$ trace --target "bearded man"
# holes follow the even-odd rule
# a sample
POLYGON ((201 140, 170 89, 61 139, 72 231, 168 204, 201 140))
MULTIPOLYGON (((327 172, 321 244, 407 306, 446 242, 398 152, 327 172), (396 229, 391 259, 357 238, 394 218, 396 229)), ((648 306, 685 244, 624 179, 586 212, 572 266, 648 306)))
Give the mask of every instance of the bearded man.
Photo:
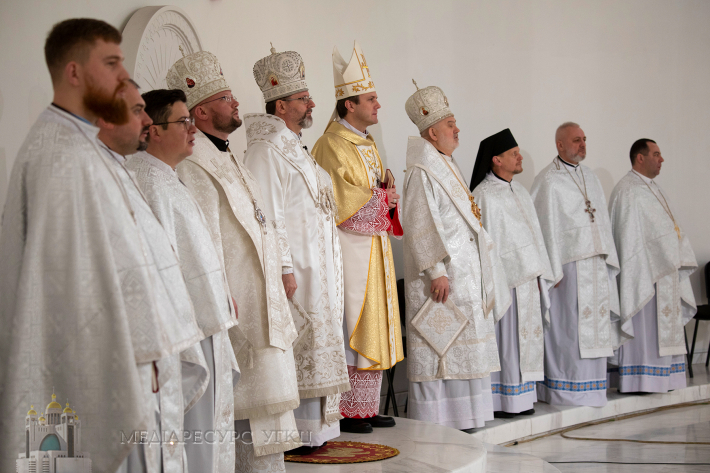
POLYGON ((496 325, 496 336, 501 364, 501 372, 492 374, 493 403, 496 417, 511 418, 518 414, 529 415, 534 413, 533 405, 538 400, 534 382, 544 380, 544 351, 543 318, 547 318, 549 306, 548 290, 555 278, 552 271, 533 201, 525 188, 514 180, 514 176, 522 172, 522 157, 519 146, 508 128, 483 140, 480 144, 470 185, 474 196, 483 209, 482 220, 484 226, 496 243, 505 271, 513 302, 508 311, 496 325))
POLYGON ((619 290, 621 305, 621 330, 628 337, 634 337, 618 349, 615 362, 618 366, 618 378, 613 370, 611 381, 617 385, 619 392, 664 392, 685 387, 686 383, 684 356, 686 352, 684 327, 695 315, 697 308, 689 277, 697 268, 697 262, 688 238, 679 225, 669 197, 657 182, 664 160, 657 142, 646 138, 635 141, 630 150, 632 169, 617 183, 610 197, 610 213, 614 237, 620 260, 619 290))
POLYGON ((250 114, 245 116, 247 147, 244 162, 260 186, 266 216, 274 222, 280 243, 282 279, 299 335, 294 351, 301 403, 294 413, 304 446, 294 450, 289 454, 310 454, 328 441, 340 435, 340 393, 350 390, 342 333, 343 309, 343 278, 341 249, 335 222, 336 209, 330 176, 318 165, 301 140, 301 131, 312 124, 312 110, 315 104, 310 96, 305 79, 305 67, 300 55, 293 51, 278 53, 272 46, 271 54, 254 64, 254 75, 266 102, 266 114, 250 114))
MULTIPOLYGON (((72 19, 54 25, 45 42, 45 57, 54 89, 53 103, 37 119, 15 160, 0 239, 0 318, 7 329, 0 336, 0 387, 3 401, 0 405, 0 470, 11 471, 18 451, 30 451, 29 439, 25 442, 25 417, 16 407, 48 398, 52 392, 70 400, 79 412, 87 412, 82 430, 82 450, 89 452, 94 471, 126 471, 160 471, 160 446, 133 445, 125 439, 136 431, 160 431, 157 393, 167 374, 157 371, 157 366, 200 340, 190 305, 184 312, 171 300, 163 278, 165 266, 152 253, 119 172, 97 138, 99 122, 135 126, 134 145, 149 120, 140 106, 129 111, 125 99, 128 75, 122 64, 121 34, 102 20, 72 19), (62 367, 60 371, 47 371, 48 366, 62 367)), ((32 408, 27 418, 37 415, 32 408)))
POLYGON ((459 144, 459 129, 446 97, 440 87, 430 86, 415 92, 406 102, 405 109, 411 121, 418 127, 421 137, 410 137, 408 142, 403 213, 408 346, 409 414, 411 418, 453 427, 470 433, 493 418, 491 372, 500 371, 494 324, 506 311, 511 303, 510 294, 494 243, 481 224, 479 210, 452 155, 459 144))
MULTIPOLYGON (((115 125, 99 119, 99 140, 102 150, 111 161, 123 185, 140 230, 147 244, 148 253, 156 260, 160 279, 156 284, 159 297, 168 296, 160 304, 171 303, 180 324, 191 334, 190 339, 193 343, 177 354, 159 361, 157 365, 159 375, 158 408, 162 445, 183 438, 185 407, 194 405, 204 393, 209 375, 206 362, 199 342, 205 338, 196 320, 194 310, 173 244, 161 223, 152 211, 133 176, 125 166, 126 156, 146 146, 145 138, 152 121, 145 111, 145 103, 141 97, 136 84, 132 82, 126 90, 125 97, 129 111, 129 121, 123 125, 115 125)), ((162 448, 158 450, 153 443, 148 445, 146 453, 158 457, 152 461, 159 465, 162 461, 163 468, 178 472, 183 471, 183 443, 179 442, 176 448, 162 448)))
POLYGON ((537 386, 539 400, 552 404, 600 407, 606 404, 607 377, 606 372, 607 359, 621 343, 619 328, 619 304, 616 275, 620 271, 604 194, 600 181, 590 169, 580 163, 586 158, 586 136, 578 123, 566 122, 559 126, 555 135, 558 156, 536 176, 531 191, 546 247, 555 279, 555 287, 550 290, 550 321, 545 330, 545 380, 537 386))
POLYGON ((193 153, 176 167, 179 176, 195 197, 205 218, 222 263, 226 271, 229 290, 240 311, 239 325, 229 330, 229 335, 241 372, 241 378, 234 391, 236 471, 283 471, 283 452, 302 446, 292 411, 300 404, 292 346, 297 334, 282 281, 282 271, 277 226, 263 213, 264 201, 257 182, 241 160, 235 158, 229 147, 228 136, 240 126, 238 103, 225 79, 217 58, 209 52, 201 51, 178 60, 168 71, 167 83, 170 88, 182 90, 186 96, 186 105, 198 130, 195 134, 193 153))

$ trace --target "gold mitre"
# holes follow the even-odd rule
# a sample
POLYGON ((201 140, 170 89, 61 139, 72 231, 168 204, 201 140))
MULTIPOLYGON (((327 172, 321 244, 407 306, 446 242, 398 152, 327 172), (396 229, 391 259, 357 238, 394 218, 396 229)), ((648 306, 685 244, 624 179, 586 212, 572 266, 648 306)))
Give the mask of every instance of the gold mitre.
POLYGON ((214 94, 230 89, 225 79, 220 65, 215 55, 206 51, 200 51, 181 58, 172 65, 167 74, 166 79, 168 88, 181 90, 186 94, 188 110, 214 94))
POLYGON ((296 93, 309 90, 305 80, 305 67, 301 57, 296 51, 289 51, 277 53, 272 44, 271 50, 271 55, 263 58, 256 62, 253 68, 254 77, 264 96, 265 102, 270 102, 274 100, 292 95, 296 93))
POLYGON ((423 89, 419 89, 415 81, 412 80, 417 90, 413 95, 408 98, 405 104, 405 110, 410 119, 418 128, 420 133, 443 119, 453 116, 447 98, 442 90, 435 86, 430 86, 423 89))
POLYGON ((362 51, 357 41, 355 41, 352 55, 348 64, 340 54, 336 46, 332 54, 335 92, 335 99, 338 100, 375 91, 375 87, 370 75, 370 71, 362 51))

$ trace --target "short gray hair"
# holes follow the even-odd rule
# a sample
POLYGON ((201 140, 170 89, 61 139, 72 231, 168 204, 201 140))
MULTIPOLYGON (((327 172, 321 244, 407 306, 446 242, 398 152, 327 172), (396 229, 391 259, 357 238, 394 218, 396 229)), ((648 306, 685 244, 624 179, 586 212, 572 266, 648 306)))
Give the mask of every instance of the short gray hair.
POLYGON ((568 128, 573 127, 581 127, 577 123, 570 121, 569 121, 562 123, 557 129, 555 135, 555 140, 556 142, 560 140, 560 136, 562 131, 568 128))

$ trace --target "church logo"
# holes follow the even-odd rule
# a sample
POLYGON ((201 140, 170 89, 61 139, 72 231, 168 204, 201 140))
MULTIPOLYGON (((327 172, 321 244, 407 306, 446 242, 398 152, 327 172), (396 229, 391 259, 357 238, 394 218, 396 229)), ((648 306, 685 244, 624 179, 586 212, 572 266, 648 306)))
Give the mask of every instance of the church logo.
POLYGON ((88 452, 81 452, 81 423, 77 412, 71 408, 67 401, 64 410, 56 400, 56 395, 52 394, 51 402, 47 406, 44 412, 37 412, 32 404, 25 418, 25 451, 19 454, 16 463, 16 472, 21 473, 39 472, 54 473, 66 472, 81 473, 92 473, 92 463, 88 452))

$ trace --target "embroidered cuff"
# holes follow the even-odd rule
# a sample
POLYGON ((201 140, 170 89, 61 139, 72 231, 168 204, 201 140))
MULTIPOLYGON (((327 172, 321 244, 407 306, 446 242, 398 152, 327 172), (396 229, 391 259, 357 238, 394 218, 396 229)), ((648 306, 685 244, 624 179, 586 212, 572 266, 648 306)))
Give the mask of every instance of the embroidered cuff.
MULTIPOLYGON (((284 220, 272 220, 274 228, 276 232, 282 261, 281 265, 284 270, 287 268, 291 268, 291 273, 293 266, 292 259, 288 242, 288 235, 286 229, 286 225, 284 220)), ((287 274, 283 271, 282 269, 282 274, 287 274)))
POLYGON ((350 218, 339 225, 346 230, 365 235, 372 235, 387 231, 390 227, 391 223, 388 217, 389 207, 387 203, 386 191, 383 189, 373 189, 373 194, 370 200, 350 218))

